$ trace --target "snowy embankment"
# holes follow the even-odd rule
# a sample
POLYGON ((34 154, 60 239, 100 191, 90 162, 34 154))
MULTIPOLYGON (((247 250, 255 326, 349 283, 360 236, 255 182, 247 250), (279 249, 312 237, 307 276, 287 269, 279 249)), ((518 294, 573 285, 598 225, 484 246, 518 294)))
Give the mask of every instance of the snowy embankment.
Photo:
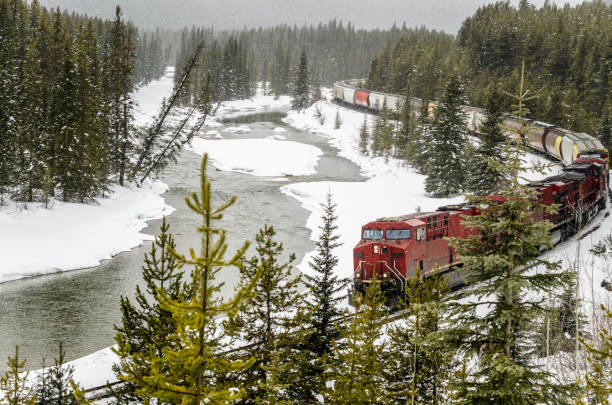
MULTIPOLYGON (((97 199, 93 204, 66 203, 52 200, 49 210, 39 203, 12 203, 0 208, 0 258, 0 282, 49 273, 92 267, 120 252, 128 250, 154 237, 139 232, 146 227, 146 221, 169 214, 173 209, 165 203, 161 196, 168 188, 163 182, 151 181, 139 188, 132 186, 114 186, 106 197, 97 199)), ((157 113, 162 99, 170 94, 173 84, 173 70, 169 69, 162 79, 155 81, 136 92, 135 97, 138 107, 135 115, 137 124, 144 125, 157 113)))

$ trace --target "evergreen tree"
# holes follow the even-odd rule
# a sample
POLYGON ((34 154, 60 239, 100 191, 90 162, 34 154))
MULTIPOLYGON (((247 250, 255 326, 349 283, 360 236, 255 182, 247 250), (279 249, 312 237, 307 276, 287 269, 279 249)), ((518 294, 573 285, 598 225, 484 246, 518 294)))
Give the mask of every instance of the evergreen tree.
MULTIPOLYGON (((510 179, 509 187, 502 192, 503 201, 492 205, 485 197, 470 196, 468 200, 479 208, 480 215, 465 217, 464 226, 478 232, 466 239, 453 238, 451 242, 465 266, 469 269, 469 282, 465 290, 466 299, 453 305, 455 312, 451 319, 450 339, 469 362, 472 358, 478 362, 473 372, 456 382, 456 396, 458 403, 522 404, 527 403, 570 403, 571 387, 556 380, 555 376, 530 361, 534 354, 534 321, 543 317, 547 313, 539 299, 529 298, 550 294, 567 282, 569 276, 560 270, 558 263, 551 262, 539 255, 541 246, 550 246, 549 230, 552 225, 547 221, 533 219, 552 211, 552 207, 539 204, 537 189, 522 184, 519 180, 524 169, 523 160, 525 150, 517 136, 507 147, 508 159, 499 169, 510 179), (528 270, 537 267, 539 271, 528 270)), ((518 94, 513 96, 517 103, 516 114, 523 118, 528 94, 521 74, 518 94)))
POLYGON ((75 405, 78 403, 71 385, 71 381, 73 378, 74 366, 66 364, 62 342, 60 342, 58 356, 54 362, 54 366, 46 369, 45 370, 43 358, 43 368, 42 373, 38 376, 35 384, 36 400, 36 405, 75 405))
POLYGON ((334 124, 334 129, 340 129, 341 125, 342 125, 342 121, 340 115, 339 109, 336 109, 336 112, 334 124))
POLYGON ((468 170, 469 178, 468 183, 470 191, 480 195, 485 195, 489 193, 499 186, 504 179, 503 174, 498 167, 505 161, 504 148, 506 138, 504 136, 501 129, 501 123, 503 119, 503 104, 501 92, 495 88, 489 92, 486 108, 486 119, 478 130, 481 134, 481 141, 478 146, 473 157, 472 168, 475 170, 468 170))
POLYGON ((368 128, 368 123, 367 116, 368 115, 364 114, 364 120, 360 129, 359 138, 359 148, 361 152, 361 154, 366 156, 368 155, 369 143, 369 138, 370 136, 368 128))
POLYGON ((461 106, 467 104, 463 85, 458 75, 452 74, 448 81, 444 93, 436 106, 434 122, 432 128, 432 136, 427 145, 426 179, 425 184, 426 191, 436 197, 446 197, 459 193, 465 185, 465 159, 464 154, 468 129, 461 106))
POLYGON ((418 119, 418 123, 412 139, 411 146, 414 155, 409 163, 414 167, 422 174, 427 174, 427 166, 430 155, 433 151, 429 148, 433 143, 433 132, 431 122, 431 118, 429 117, 428 104, 427 100, 422 100, 422 101, 418 119))
POLYGON ((601 123, 597 134, 604 147, 608 149, 609 151, 612 150, 612 121, 611 117, 612 113, 612 107, 607 107, 601 119, 601 123))
POLYGON ((294 109, 301 110, 307 108, 310 102, 310 86, 308 68, 308 61, 306 51, 302 50, 293 90, 293 95, 292 108, 294 109))
POLYGON ((414 136, 416 128, 415 123, 415 116, 410 104, 409 96, 406 96, 406 100, 401 107, 399 119, 400 123, 399 129, 396 134, 396 158, 404 159, 411 164, 413 164, 417 146, 415 143, 414 136))
POLYGON ((296 380, 290 389, 303 401, 313 400, 314 393, 323 391, 325 383, 324 371, 326 361, 333 348, 333 343, 340 335, 335 323, 343 314, 336 304, 344 298, 340 294, 346 284, 346 280, 339 278, 334 272, 338 259, 334 252, 339 246, 336 221, 337 217, 335 213, 336 206, 332 201, 331 193, 328 193, 326 204, 322 204, 323 212, 323 223, 320 229, 321 234, 316 244, 316 254, 309 263, 314 275, 304 274, 304 283, 310 293, 306 300, 303 312, 304 318, 301 322, 304 328, 296 344, 298 350, 304 355, 296 361, 296 365, 299 369, 296 380))
POLYGON ((449 291, 445 277, 436 275, 423 279, 418 270, 416 276, 409 280, 407 287, 407 310, 402 320, 389 326, 389 344, 386 350, 384 364, 385 386, 394 403, 444 404, 447 398, 445 394, 455 365, 453 357, 455 353, 447 345, 444 338, 448 308, 446 295, 449 291))
POLYGON ((385 362, 383 345, 380 341, 383 337, 383 330, 381 326, 387 313, 384 303, 385 299, 378 282, 373 282, 366 288, 365 295, 359 298, 356 307, 356 311, 352 319, 345 315, 344 326, 340 328, 339 340, 334 343, 332 355, 334 359, 330 368, 328 379, 333 382, 332 387, 325 391, 325 403, 341 405, 346 404, 384 404, 389 403, 389 397, 384 384, 384 376, 385 362))
MULTIPOLYGON (((137 285, 134 304, 126 297, 121 296, 121 304, 122 320, 121 325, 115 327, 117 348, 113 349, 120 358, 119 363, 114 365, 113 370, 116 376, 120 379, 128 375, 136 368, 141 376, 150 376, 152 367, 148 354, 152 352, 159 357, 164 357, 164 349, 171 349, 176 350, 179 346, 179 342, 174 335, 176 328, 176 320, 172 317, 172 313, 161 307, 160 298, 161 294, 173 300, 190 297, 194 293, 182 285, 183 272, 179 272, 177 261, 168 251, 176 247, 173 236, 169 231, 170 226, 163 217, 160 232, 152 243, 150 251, 144 255, 144 264, 142 268, 142 276, 146 286, 144 291, 137 285), (152 297, 152 303, 147 297, 152 297)), ((129 382, 113 393, 117 403, 129 403, 135 401, 142 401, 143 397, 136 394, 137 386, 133 382, 129 382)))
MULTIPOLYGON (((583 339, 580 340, 589 354, 588 359, 590 370, 586 376, 587 387, 590 391, 602 405, 608 405, 611 403, 612 389, 612 379, 610 371, 612 368, 612 331, 602 327, 599 338, 601 342, 599 346, 585 343, 583 339)), ((602 305, 601 308, 608 321, 612 321, 612 311, 602 305)))
POLYGON ((36 396, 34 390, 28 386, 27 382, 28 374, 23 372, 25 367, 26 360, 20 360, 19 355, 19 349, 16 345, 14 358, 9 356, 7 363, 8 369, 3 376, 0 376, 0 404, 5 405, 34 405, 36 402, 36 396))
POLYGON ((227 249, 226 231, 216 226, 223 216, 223 212, 236 201, 235 197, 216 207, 212 205, 211 181, 206 174, 207 154, 202 158, 200 190, 199 194, 194 193, 186 199, 187 205, 202 218, 202 224, 197 230, 202 235, 199 255, 192 247, 188 256, 180 254, 170 247, 166 247, 167 251, 176 260, 178 267, 191 266, 191 282, 189 288, 194 292, 193 296, 173 299, 168 294, 160 293, 161 308, 171 313, 177 326, 174 337, 177 341, 176 347, 166 347, 162 349, 163 357, 151 351, 144 353, 136 353, 130 356, 134 364, 151 363, 151 375, 143 375, 138 367, 130 367, 124 361, 123 380, 137 385, 136 393, 144 397, 157 398, 163 402, 190 404, 199 404, 204 402, 223 403, 238 400, 244 393, 244 389, 236 387, 234 382, 226 379, 227 375, 245 372, 254 363, 254 359, 230 361, 219 354, 222 347, 217 322, 218 316, 234 316, 239 306, 249 294, 258 277, 253 278, 250 285, 238 291, 231 299, 225 300, 218 297, 220 285, 215 282, 221 271, 228 271, 230 267, 240 267, 242 258, 249 245, 246 241, 230 260, 224 257, 227 249))
MULTIPOLYGON (((295 260, 295 255, 291 254, 286 263, 280 263, 279 259, 283 253, 283 244, 274 240, 276 233, 273 227, 265 225, 255 238, 257 255, 244 263, 240 270, 241 277, 236 290, 250 287, 253 279, 257 279, 253 289, 253 294, 242 302, 237 317, 230 322, 229 332, 240 341, 251 345, 240 354, 256 359, 254 365, 237 378, 246 389, 246 394, 238 403, 251 404, 272 397, 276 398, 278 387, 270 380, 274 374, 271 370, 271 366, 283 368, 284 364, 291 356, 286 354, 287 348, 283 347, 296 326, 290 310, 297 307, 299 297, 297 289, 301 278, 292 276, 292 264, 295 260)), ((282 376, 277 375, 276 380, 280 382, 282 376)))

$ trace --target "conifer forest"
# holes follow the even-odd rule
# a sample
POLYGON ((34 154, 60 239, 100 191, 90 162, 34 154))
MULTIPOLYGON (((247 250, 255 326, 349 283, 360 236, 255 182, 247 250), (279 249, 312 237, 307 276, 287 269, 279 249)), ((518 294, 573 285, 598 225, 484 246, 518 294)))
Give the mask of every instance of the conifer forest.
POLYGON ((371 3, 364 0, 261 2, 138 1, 0 0, 0 405, 103 404, 127 405, 458 404, 612 404, 612 193, 610 189, 610 152, 612 148, 612 2, 601 0, 485 0, 371 3))

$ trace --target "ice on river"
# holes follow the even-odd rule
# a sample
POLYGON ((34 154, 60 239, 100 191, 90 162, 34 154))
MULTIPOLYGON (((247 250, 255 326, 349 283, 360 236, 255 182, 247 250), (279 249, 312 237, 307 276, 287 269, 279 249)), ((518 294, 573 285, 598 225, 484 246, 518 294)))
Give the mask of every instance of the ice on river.
POLYGON ((317 147, 297 142, 268 139, 250 139, 210 140, 197 138, 192 141, 190 150, 199 154, 208 153, 212 163, 219 170, 245 173, 257 176, 293 176, 308 175, 316 173, 315 166, 323 152, 317 147))

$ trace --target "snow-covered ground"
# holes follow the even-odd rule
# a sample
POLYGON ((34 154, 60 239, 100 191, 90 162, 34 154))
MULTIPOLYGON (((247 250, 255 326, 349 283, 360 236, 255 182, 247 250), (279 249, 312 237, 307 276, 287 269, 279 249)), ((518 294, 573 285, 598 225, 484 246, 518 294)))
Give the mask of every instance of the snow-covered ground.
POLYGON ((211 140, 196 138, 188 149, 199 154, 208 153, 213 165, 220 170, 245 173, 257 176, 291 176, 308 175, 316 173, 315 167, 319 158, 323 152, 317 147, 297 142, 272 139, 249 139, 211 140))
MULTIPOLYGON (((0 283, 25 277, 96 266, 102 260, 137 246, 153 237, 140 232, 146 225, 146 221, 169 214, 173 209, 165 203, 161 196, 168 188, 160 181, 146 182, 141 188, 115 186, 106 198, 98 198, 94 204, 65 203, 53 200, 50 210, 38 203, 12 203, 0 209, 0 283)), ((138 107, 135 115, 138 125, 146 124, 158 111, 161 100, 169 95, 173 84, 173 70, 169 69, 163 78, 153 82, 137 91, 135 97, 138 107)))

